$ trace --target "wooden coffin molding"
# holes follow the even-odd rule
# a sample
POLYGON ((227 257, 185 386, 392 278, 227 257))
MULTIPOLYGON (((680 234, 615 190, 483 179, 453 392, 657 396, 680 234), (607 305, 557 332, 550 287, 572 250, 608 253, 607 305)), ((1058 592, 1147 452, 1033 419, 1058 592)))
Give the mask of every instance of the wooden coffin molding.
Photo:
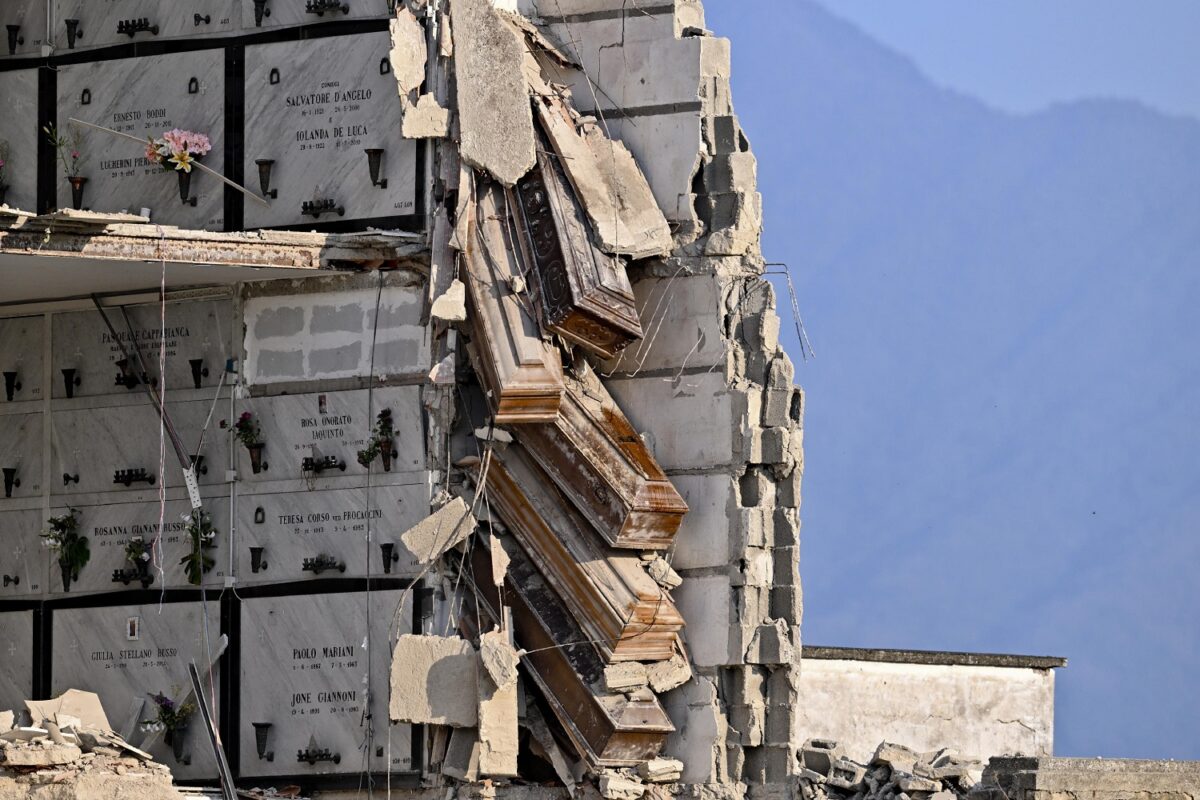
POLYGON ((622 259, 602 252, 593 244, 590 226, 557 158, 543 135, 537 158, 537 166, 516 183, 513 206, 519 210, 520 243, 535 279, 530 286, 536 293, 545 328, 605 359, 611 358, 632 341, 643 336, 632 289, 622 259))
POLYGON ((684 621, 669 597, 644 569, 638 556, 608 547, 528 454, 517 444, 509 444, 502 452, 494 449, 486 480, 487 498, 550 585, 558 593, 606 661, 658 661, 670 659, 684 621))
POLYGON ((563 391, 561 355, 555 347, 541 338, 538 323, 531 310, 528 297, 522 298, 514 289, 524 278, 503 191, 498 185, 480 182, 477 203, 470 213, 464 263, 478 367, 496 422, 503 424, 552 421, 557 415, 563 391))
POLYGON ((566 388, 559 414, 552 423, 521 426, 518 432, 519 441, 604 540, 613 547, 646 550, 668 550, 688 508, 643 441, 592 370, 586 368, 576 375, 569 371, 564 376, 566 388))
MULTIPOLYGON (((628 767, 658 756, 674 727, 656 696, 649 689, 627 695, 603 690, 603 662, 594 646, 512 536, 492 537, 491 546, 504 548, 511 558, 505 578, 504 604, 512 609, 513 633, 517 646, 529 652, 521 658, 524 666, 547 701, 580 757, 592 767, 628 767)), ((472 547, 461 567, 480 603, 480 610, 494 621, 499 620, 500 600, 492 578, 492 557, 483 546, 472 547)))

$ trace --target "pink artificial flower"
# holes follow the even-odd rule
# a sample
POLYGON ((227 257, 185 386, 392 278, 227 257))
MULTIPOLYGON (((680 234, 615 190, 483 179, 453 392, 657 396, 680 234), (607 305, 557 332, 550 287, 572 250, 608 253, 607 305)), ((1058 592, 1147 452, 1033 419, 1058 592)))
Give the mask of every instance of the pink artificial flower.
POLYGON ((71 155, 72 159, 77 159, 81 156, 80 155, 79 151, 72 151, 71 155))

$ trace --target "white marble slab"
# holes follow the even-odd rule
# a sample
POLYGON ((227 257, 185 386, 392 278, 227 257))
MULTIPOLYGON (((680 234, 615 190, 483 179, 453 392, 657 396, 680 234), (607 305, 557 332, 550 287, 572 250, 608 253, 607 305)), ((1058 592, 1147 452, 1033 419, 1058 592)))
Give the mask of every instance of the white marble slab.
MULTIPOLYGON (((80 530, 88 538, 90 559, 68 591, 71 595, 142 588, 140 582, 134 581, 127 585, 113 580, 113 570, 132 568, 125 558, 124 547, 135 536, 140 536, 149 544, 159 534, 160 505, 156 503, 117 503, 104 505, 77 507, 80 530)), ((183 516, 191 512, 187 500, 168 500, 162 513, 163 531, 157 564, 152 562, 150 571, 154 578, 150 588, 194 588, 188 582, 181 560, 192 549, 183 516)), ((209 588, 220 587, 228 573, 229 546, 228 501, 224 497, 203 503, 217 531, 216 546, 206 552, 216 561, 211 571, 204 576, 204 585, 209 588)), ((51 560, 48 587, 53 595, 64 595, 61 571, 57 561, 51 560)), ((55 516, 66 512, 64 507, 51 510, 55 516)))
MULTIPOLYGON (((28 410, 23 404, 39 404, 43 398, 43 358, 44 318, 39 316, 0 319, 0 372, 15 372, 20 388, 14 386, 13 399, 9 401, 4 384, 0 382, 0 413, 10 408, 28 410)), ((3 118, 0 114, 0 126, 3 118)))
POLYGON ((341 9, 334 11, 327 11, 321 15, 305 12, 306 0, 266 0, 260 19, 256 13, 254 0, 240 0, 242 9, 242 19, 244 27, 251 30, 255 28, 273 28, 302 25, 312 25, 324 22, 335 22, 347 19, 383 19, 389 16, 387 0, 340 0, 350 10, 345 14, 341 9))
MULTIPOLYGON (((231 303, 226 299, 167 303, 164 321, 159 305, 132 306, 128 309, 133 335, 146 360, 149 374, 169 391, 194 389, 191 360, 201 360, 201 387, 215 387, 219 382, 227 359, 235 356, 231 332, 231 303), (164 384, 159 373, 159 353, 161 344, 165 344, 166 378, 164 384)), ((120 370, 115 363, 123 358, 122 344, 131 355, 131 363, 136 359, 130 334, 120 309, 108 309, 107 313, 120 339, 115 339, 98 311, 92 310, 55 314, 52 318, 52 397, 59 400, 67 396, 62 369, 74 369, 80 385, 74 387, 73 397, 145 394, 140 384, 132 389, 116 384, 115 379, 120 370)), ((0 343, 0 357, 5 353, 0 343)))
MULTIPOLYGON (((367 471, 357 461, 357 451, 366 447, 380 410, 390 409, 393 422, 395 452, 390 473, 424 471, 425 457, 420 386, 401 386, 377 389, 373 393, 373 408, 368 412, 368 390, 362 390, 252 398, 238 403, 237 412, 249 411, 257 422, 265 447, 262 459, 269 465, 259 474, 253 474, 247 449, 239 443, 236 447, 239 478, 245 481, 258 482, 307 479, 312 489, 330 486, 329 480, 349 476, 365 477, 367 471), (332 457, 345 464, 345 470, 334 468, 317 475, 307 475, 301 470, 304 457, 332 457)), ((383 472, 378 458, 371 468, 377 472, 383 472)))
MULTIPOLYGON (((202 163, 218 172, 223 172, 224 50, 209 50, 63 66, 58 73, 58 118, 64 131, 69 117, 121 131, 142 140, 177 128, 208 134, 213 148, 202 163), (188 93, 194 78, 196 93, 188 93)), ((198 200, 196 208, 181 202, 176 174, 145 160, 145 144, 85 128, 80 149, 84 160, 79 174, 88 178, 83 207, 108 212, 149 208, 153 222, 183 227, 220 230, 223 226, 224 191, 219 179, 195 169, 192 173, 190 195, 198 200)), ((71 207, 70 187, 60 164, 57 180, 59 206, 71 207)))
POLYGON ((177 38, 189 39, 228 34, 241 24, 236 0, 190 0, 186 4, 174 0, 56 0, 54 43, 60 52, 70 49, 79 50, 130 43, 144 43, 177 38), (122 20, 137 20, 143 18, 158 29, 157 34, 148 31, 135 33, 132 37, 117 30, 122 20), (65 19, 79 19, 78 30, 84 31, 71 49, 65 19))
POLYGON ((10 497, 6 496, 5 484, 0 481, 0 511, 13 505, 14 500, 39 496, 42 492, 42 413, 31 413, 0 417, 0 469, 16 469, 15 480, 10 490, 10 497))
POLYGON ((391 377, 423 377, 429 373, 430 334, 428 325, 423 320, 425 284, 405 278, 389 279, 381 293, 376 286, 338 289, 321 284, 325 291, 251 296, 244 302, 245 336, 245 380, 252 385, 259 385, 368 376, 391 377), (379 302, 379 319, 376 325, 375 306, 379 302))
MULTIPOLYGON (((165 444, 165 471, 160 475, 160 421, 154 406, 147 401, 138 404, 55 410, 52 414, 51 447, 53 461, 51 493, 62 497, 99 492, 133 492, 156 488, 163 481, 167 487, 184 487, 181 465, 168 439, 165 444), (143 469, 155 478, 155 483, 134 482, 128 487, 114 482, 116 470, 143 469), (63 475, 78 476, 78 481, 67 482, 63 475)), ((219 419, 227 414, 228 401, 221 401, 211 423, 200 452, 203 458, 197 478, 201 487, 223 484, 230 436, 219 428, 219 419)), ((211 401, 198 400, 166 403, 167 411, 189 455, 194 455, 201 438, 201 431, 212 406, 211 401)))
POLYGON ((245 495, 238 496, 238 526, 237 571, 239 584, 250 585, 312 579, 318 577, 357 577, 385 575, 381 544, 392 544, 396 559, 387 565, 392 576, 415 576, 419 571, 418 559, 400 543, 400 534, 429 514, 428 488, 424 479, 412 484, 353 489, 245 495), (345 572, 329 571, 319 575, 303 569, 304 559, 327 554, 345 565, 345 572), (268 566, 253 571, 252 547, 263 547, 261 562, 268 566))
MULTIPOLYGON (((37 152, 39 131, 37 111, 38 91, 37 70, 31 69, 3 72, 5 113, 0 115, 0 142, 7 143, 8 155, 0 183, 8 185, 4 202, 12 207, 32 212, 36 211, 37 179, 37 152)), ((0 51, 7 55, 7 49, 3 47, 0 51)), ((0 11, 0 17, 6 12, 0 11)))
MULTIPOLYGON (((40 54, 42 46, 45 42, 47 0, 3 0, 0 4, 0 35, 5 36, 0 41, 0 58, 6 59, 34 56, 40 54), (17 25, 20 29, 16 32, 18 38, 14 51, 9 52, 8 25, 17 25)), ((5 73, 6 80, 13 73, 5 73)))
POLYGON ((367 593, 325 594, 244 600, 241 612, 240 771, 243 776, 354 774, 364 770, 383 771, 390 765, 392 772, 413 770, 411 728, 406 725, 389 726, 387 718, 390 655, 398 633, 412 632, 411 595, 399 623, 389 631, 401 594, 399 590, 370 592, 370 651, 363 645, 368 640, 367 593), (297 752, 309 748, 311 743, 340 755, 340 764, 324 761, 312 765, 297 761, 297 752), (273 761, 257 757, 253 723, 271 723, 266 749, 274 753, 273 761), (374 724, 373 747, 365 754, 361 748, 367 740, 367 724, 374 724), (363 714, 369 689, 371 721, 364 721, 363 714))
POLYGON ((10 611, 0 613, 0 663, 4 664, 0 672, 0 711, 5 711, 24 708, 24 700, 32 698, 33 686, 33 611, 10 611))
MULTIPOLYGON (((381 32, 246 47, 245 178, 251 188, 259 189, 257 159, 273 159, 270 186, 279 192, 267 209, 254 202, 245 205, 245 225, 251 228, 416 214, 416 144, 397 135, 403 117, 394 77, 381 69, 388 68, 389 34, 381 32), (384 148, 380 177, 388 182, 386 190, 371 184, 366 148, 384 148), (344 210, 342 216, 330 211, 317 218, 302 215, 302 202, 329 199, 344 210)), ((366 0, 346 0, 355 8, 366 0)))
MULTIPOLYGON (((119 730, 129 723, 131 702, 145 699, 145 707, 138 720, 152 719, 155 714, 149 693, 161 693, 174 698, 191 686, 187 666, 193 659, 203 676, 211 660, 205 637, 205 622, 199 602, 171 603, 54 610, 52 624, 51 695, 73 688, 97 693, 111 724, 119 730)), ((161 737, 149 750, 155 759, 169 766, 177 780, 214 777, 216 768, 208 738, 197 711, 184 735, 183 762, 177 761, 161 737)), ((214 653, 220 635, 219 604, 210 600, 207 613, 208 643, 214 653)), ((213 679, 218 694, 222 677, 218 671, 213 679)))
MULTIPOLYGON (((44 546, 39 534, 43 528, 45 519, 40 511, 20 511, 0 510, 0 599, 40 596, 49 592, 49 575, 50 553, 44 546)), ((0 653, 4 649, 0 639, 0 653)), ((0 710, 6 708, 0 704, 0 710)))

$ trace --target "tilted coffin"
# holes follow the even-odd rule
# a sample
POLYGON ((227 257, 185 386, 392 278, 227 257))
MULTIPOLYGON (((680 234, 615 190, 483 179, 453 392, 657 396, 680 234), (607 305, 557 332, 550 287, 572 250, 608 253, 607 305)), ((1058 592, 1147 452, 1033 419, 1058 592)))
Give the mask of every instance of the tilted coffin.
POLYGON ((522 245, 536 275, 531 285, 537 292, 546 328, 604 358, 612 358, 630 342, 643 336, 633 293, 621 258, 603 253, 594 245, 589 224, 557 159, 544 140, 538 155, 538 165, 516 183, 515 194, 522 245))
POLYGON ((556 348, 541 338, 537 321, 514 287, 514 278, 523 280, 518 254, 514 245, 511 221, 505 207, 505 196, 498 186, 481 184, 477 203, 471 212, 465 246, 466 283, 476 345, 473 349, 495 419, 498 423, 548 422, 556 417, 563 391, 561 356, 556 348))
POLYGON ((512 443, 502 451, 494 450, 485 476, 485 487, 491 508, 495 510, 592 640, 606 661, 667 660, 673 655, 677 633, 685 623, 670 599, 642 567, 639 557, 607 547, 521 446, 512 443))
POLYGON ((589 371, 577 376, 568 373, 565 377, 566 390, 557 418, 551 423, 524 426, 517 432, 521 443, 605 541, 613 547, 652 550, 669 548, 688 508, 637 432, 594 374, 589 371))
MULTIPOLYGON (((512 609, 513 632, 517 646, 528 652, 521 659, 581 757, 593 766, 628 767, 657 756, 674 727, 654 694, 648 690, 628 695, 608 692, 603 687, 603 662, 594 646, 521 548, 507 536, 492 538, 492 547, 503 547, 510 559, 504 582, 504 605, 512 609)), ((480 602, 481 610, 490 617, 489 624, 500 620, 500 600, 492 575, 492 559, 483 547, 472 547, 462 567, 480 602)))

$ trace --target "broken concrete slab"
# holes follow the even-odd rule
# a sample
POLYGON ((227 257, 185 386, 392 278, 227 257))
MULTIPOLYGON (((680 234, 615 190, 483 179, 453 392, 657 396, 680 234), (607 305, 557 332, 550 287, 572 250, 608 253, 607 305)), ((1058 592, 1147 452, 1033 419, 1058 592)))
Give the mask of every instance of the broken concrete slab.
POLYGON ((627 692, 648 685, 649 681, 646 665, 638 662, 619 662, 605 666, 603 679, 605 689, 612 692, 627 692))
POLYGON ((668 561, 661 556, 647 563, 646 568, 651 577, 661 586, 668 590, 676 588, 682 584, 683 580, 681 576, 673 569, 668 561))
POLYGON ((57 714, 62 713, 78 718, 84 727, 105 731, 113 729, 97 694, 71 688, 56 698, 42 701, 25 700, 25 705, 30 714, 31 721, 36 725, 45 720, 54 720, 57 714))
POLYGON ((535 160, 535 136, 531 108, 522 71, 525 43, 488 0, 457 0, 450 9, 455 35, 455 72, 460 139, 460 155, 465 162, 487 172, 506 186, 511 186, 534 166, 535 160))
POLYGON ((450 283, 443 294, 438 297, 433 301, 430 313, 431 317, 445 321, 464 321, 466 317, 466 288, 463 282, 455 278, 450 283))
POLYGON ((464 500, 459 496, 448 503, 402 534, 400 538, 409 551, 415 554, 421 563, 430 563, 437 560, 448 550, 465 540, 476 528, 476 520, 464 500))
POLYGON ((424 30, 416 18, 407 6, 401 5, 396 14, 389 22, 389 31, 391 46, 388 55, 391 71, 395 78, 400 96, 404 98, 411 92, 419 88, 425 79, 426 63, 426 47, 424 30))
POLYGON ((51 743, 48 739, 39 743, 26 746, 7 746, 0 750, 0 766, 9 767, 49 767, 69 764, 78 760, 82 755, 81 749, 75 745, 51 743))
POLYGON ((885 765, 895 771, 912 774, 914 766, 922 757, 917 752, 905 746, 884 741, 878 746, 871 760, 871 765, 885 765))
POLYGON ((516 675, 516 654, 502 633, 497 631, 481 636, 481 647, 488 647, 489 655, 486 661, 481 650, 479 661, 478 692, 479 758, 479 770, 481 774, 496 777, 515 777, 518 773, 518 752, 519 742, 518 719, 518 683, 516 675), (508 678, 507 683, 498 683, 493 676, 493 670, 508 678), (482 640, 491 635, 493 644, 484 645, 482 640), (510 652, 504 655, 505 648, 510 652))
POLYGON ((540 120, 592 225, 596 242, 604 252, 638 258, 664 255, 672 250, 673 242, 668 222, 655 199, 645 176, 624 143, 608 138, 595 123, 583 124, 580 131, 567 106, 558 97, 541 97, 534 100, 540 120))
POLYGON ((824 776, 828 776, 834 762, 843 757, 843 750, 835 740, 813 738, 806 741, 801 745, 800 754, 804 767, 824 776))
POLYGON ((666 661, 649 665, 647 672, 650 687, 657 693, 665 693, 681 686, 692 678, 692 672, 690 664, 686 656, 677 652, 672 658, 666 661))
POLYGON ((639 776, 648 781, 659 783, 669 783, 677 781, 682 776, 683 763, 675 759, 657 758, 639 764, 637 769, 639 776))
POLYGON ((866 768, 854 762, 844 758, 838 758, 831 766, 827 779, 828 784, 835 787, 852 791, 860 788, 866 777, 866 768))
POLYGON ((645 788, 643 784, 635 780, 613 773, 607 772, 600 776, 599 788, 601 796, 607 800, 639 800, 645 792, 645 788))
POLYGON ((445 138, 450 132, 450 111, 440 105, 434 95, 427 93, 420 96, 415 104, 405 106, 402 122, 402 137, 411 139, 434 138, 445 138))
POLYGON ((494 683, 500 687, 507 687, 516 681, 520 654, 510 643, 506 634, 498 629, 482 634, 480 638, 480 655, 483 666, 494 683))
POLYGON ((478 723, 478 658, 475 650, 467 640, 457 638, 403 634, 398 640, 392 656, 389 707, 389 716, 392 721, 446 725, 454 727, 475 727, 478 723))

